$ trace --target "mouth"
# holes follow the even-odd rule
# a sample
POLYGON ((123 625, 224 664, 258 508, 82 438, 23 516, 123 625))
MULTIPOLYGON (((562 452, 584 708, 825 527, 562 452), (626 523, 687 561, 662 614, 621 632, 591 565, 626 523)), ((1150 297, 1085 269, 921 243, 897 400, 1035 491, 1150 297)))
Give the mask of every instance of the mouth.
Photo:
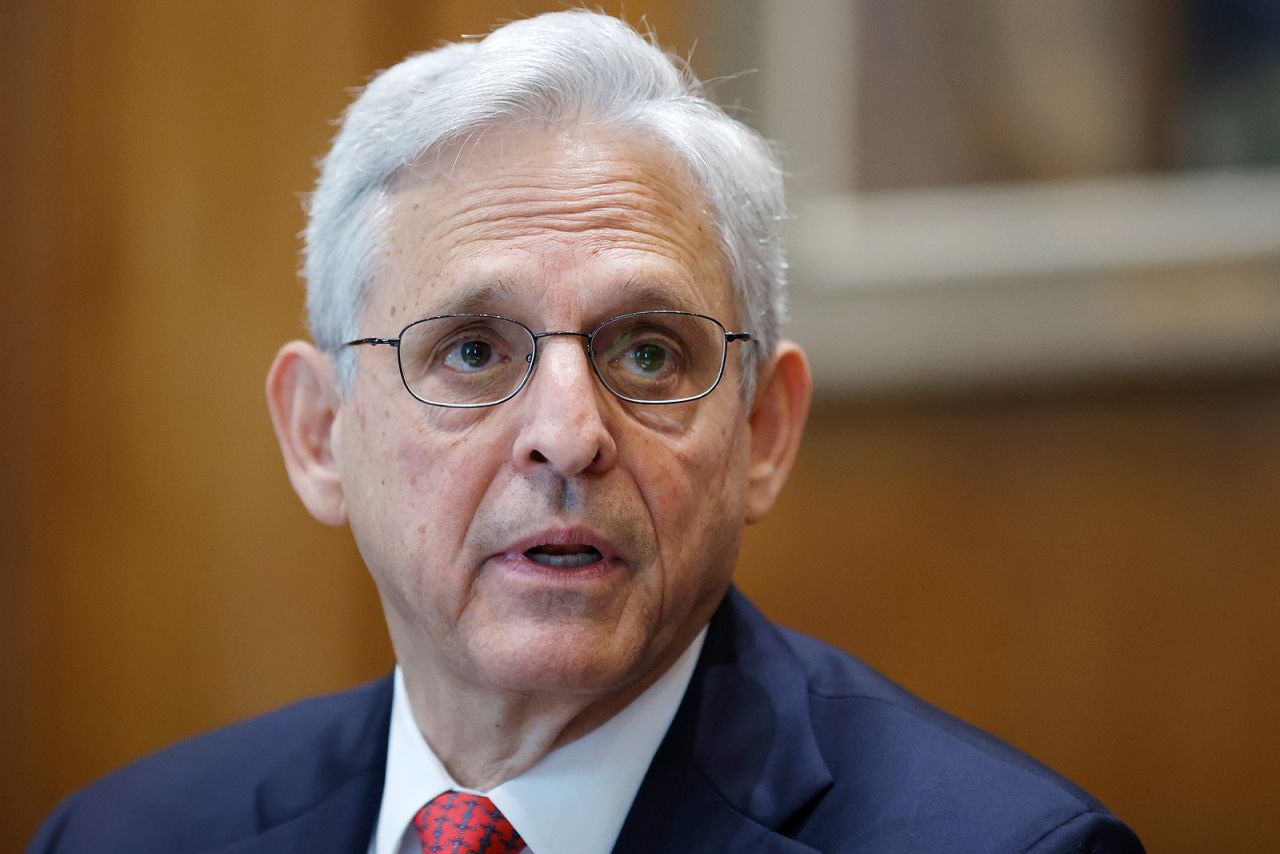
POLYGON ((584 544, 542 544, 523 551, 524 556, 532 562, 547 567, 569 569, 578 569, 601 561, 604 557, 599 550, 592 546, 584 544))
POLYGON ((544 579, 578 580, 607 575, 625 565, 609 541, 587 527, 550 528, 524 537, 509 545, 499 553, 502 561, 514 570, 529 572, 544 579))

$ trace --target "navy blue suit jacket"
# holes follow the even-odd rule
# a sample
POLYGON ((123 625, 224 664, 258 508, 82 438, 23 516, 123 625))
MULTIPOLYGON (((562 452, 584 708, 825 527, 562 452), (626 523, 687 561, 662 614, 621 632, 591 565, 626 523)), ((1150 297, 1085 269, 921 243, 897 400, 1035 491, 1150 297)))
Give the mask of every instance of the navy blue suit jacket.
MULTIPOLYGON (((1137 838, 1090 795, 1013 748, 935 709, 840 651, 769 623, 737 590, 731 590, 713 620, 694 677, 626 820, 615 852, 929 852, 1141 852, 1137 838)), ((68 798, 40 829, 28 852, 283 854, 365 853, 379 809, 392 690, 389 678, 350 692, 305 702, 192 740, 139 761, 68 798)))

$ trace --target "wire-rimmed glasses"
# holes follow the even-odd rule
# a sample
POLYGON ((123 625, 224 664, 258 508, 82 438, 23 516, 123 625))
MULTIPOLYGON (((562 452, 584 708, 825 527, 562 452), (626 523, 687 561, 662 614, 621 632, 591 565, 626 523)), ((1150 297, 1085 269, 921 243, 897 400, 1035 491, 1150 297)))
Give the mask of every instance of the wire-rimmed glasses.
POLYGON ((431 405, 466 409, 491 406, 507 401, 520 392, 531 377, 537 361, 538 343, 543 338, 568 335, 582 338, 592 369, 605 388, 624 401, 646 404, 671 404, 697 400, 713 392, 723 376, 729 342, 751 340, 749 333, 727 331, 720 322, 709 316, 678 310, 650 310, 623 314, 604 321, 590 332, 548 331, 536 333, 518 321, 490 314, 454 314, 429 317, 407 324, 395 338, 363 338, 347 342, 345 346, 388 345, 397 348, 400 373, 407 391, 421 402, 431 405))

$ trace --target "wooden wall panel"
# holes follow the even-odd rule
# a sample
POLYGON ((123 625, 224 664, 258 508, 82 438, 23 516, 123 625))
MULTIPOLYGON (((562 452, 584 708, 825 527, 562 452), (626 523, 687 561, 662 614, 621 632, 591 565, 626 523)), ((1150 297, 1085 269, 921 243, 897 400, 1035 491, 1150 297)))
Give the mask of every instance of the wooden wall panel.
POLYGON ((1280 715, 1280 572, 1280 378, 1246 385, 906 401, 822 406, 816 411, 794 478, 775 513, 749 532, 738 580, 778 621, 805 629, 861 656, 903 684, 969 721, 992 730, 1081 783, 1133 824, 1153 851, 1264 851, 1280 832, 1272 802, 1280 756, 1273 723, 1280 715))
POLYGON ((56 16, 48 6, 17 6, 0 14, 0 77, 8 83, 0 88, 0 223, 0 379, 0 578, 5 588, 0 600, 0 755, 9 770, 0 781, 0 850, 17 850, 24 840, 16 831, 30 826, 32 817, 48 803, 48 787, 40 772, 41 744, 48 743, 48 674, 42 657, 49 641, 50 602, 45 594, 52 529, 48 499, 53 488, 43 464, 55 454, 50 435, 54 417, 47 404, 57 327, 49 274, 54 265, 52 207, 43 203, 48 176, 58 168, 57 152, 47 141, 53 138, 54 118, 46 107, 61 83, 56 68, 44 61, 57 28, 56 16), (22 32, 24 39, 6 37, 6 33, 22 32))

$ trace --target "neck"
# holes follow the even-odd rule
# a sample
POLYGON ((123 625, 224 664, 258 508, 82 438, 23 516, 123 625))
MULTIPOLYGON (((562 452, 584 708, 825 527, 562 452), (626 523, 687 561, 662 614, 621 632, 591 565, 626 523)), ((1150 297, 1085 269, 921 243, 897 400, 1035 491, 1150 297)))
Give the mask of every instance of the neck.
POLYGON ((425 685, 439 686, 439 682, 417 680, 406 668, 405 683, 414 721, 435 754, 455 781, 466 788, 486 791, 525 772, 567 739, 567 733, 576 729, 587 710, 568 703, 549 702, 541 697, 506 697, 485 699, 479 696, 462 697, 451 691, 446 699, 440 690, 422 690, 425 685))
POLYGON ((641 678, 606 694, 508 691, 477 685, 440 670, 430 657, 417 658, 398 653, 411 710, 416 726, 453 779, 461 786, 484 792, 529 770, 552 751, 593 731, 630 704, 658 680, 689 645, 679 643, 672 656, 641 678))

